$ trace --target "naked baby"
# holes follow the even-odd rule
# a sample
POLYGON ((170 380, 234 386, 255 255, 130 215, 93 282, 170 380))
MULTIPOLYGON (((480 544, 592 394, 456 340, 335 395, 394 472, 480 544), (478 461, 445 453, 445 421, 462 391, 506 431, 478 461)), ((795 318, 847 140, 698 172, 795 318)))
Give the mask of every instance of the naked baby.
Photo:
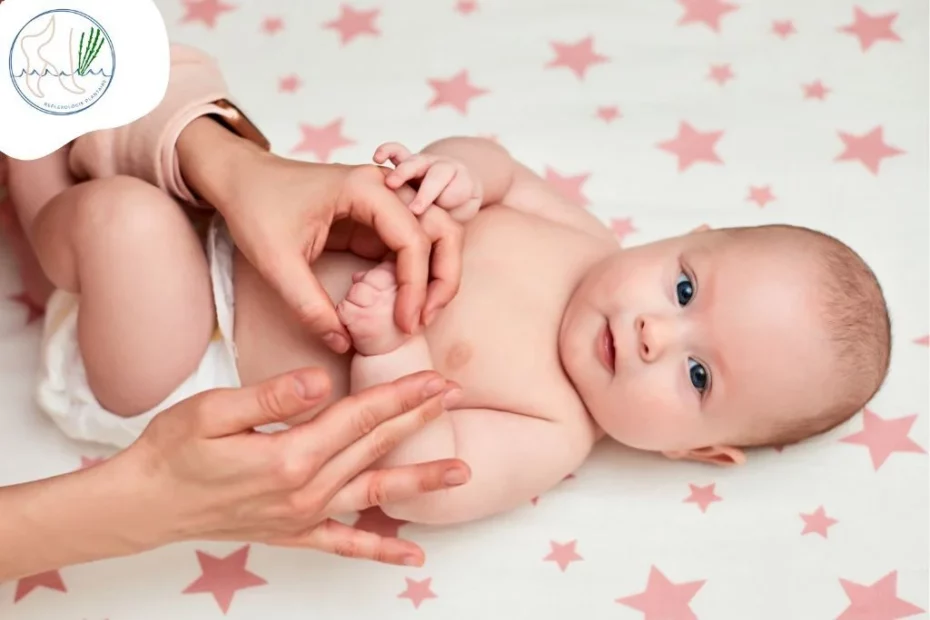
POLYGON ((140 182, 118 178, 96 182, 94 204, 82 206, 80 193, 49 205, 35 218, 32 240, 58 289, 47 310, 40 406, 70 435, 120 444, 130 441, 156 413, 194 392, 215 387, 252 384, 295 367, 323 366, 333 378, 332 399, 418 370, 435 369, 462 387, 457 403, 439 419, 390 453, 378 466, 405 464, 455 456, 470 464, 469 484, 382 507, 392 517, 420 523, 454 523, 482 518, 518 507, 575 471, 602 437, 675 459, 695 459, 724 465, 744 463, 746 448, 799 441, 835 427, 858 411, 880 388, 888 368, 891 330, 882 291, 872 272, 853 250, 829 236, 802 228, 778 226, 702 231, 623 250, 598 218, 568 202, 495 142, 449 137, 413 154, 399 144, 385 144, 375 152, 375 163, 395 166, 384 182, 400 194, 427 227, 432 219, 451 217, 463 224, 462 278, 456 298, 416 334, 401 333, 393 319, 397 286, 391 261, 378 264, 347 253, 325 253, 313 266, 353 339, 354 350, 341 356, 308 339, 289 311, 234 248, 221 220, 214 223, 204 246, 170 198, 140 182), (84 211, 97 225, 82 225, 84 211))

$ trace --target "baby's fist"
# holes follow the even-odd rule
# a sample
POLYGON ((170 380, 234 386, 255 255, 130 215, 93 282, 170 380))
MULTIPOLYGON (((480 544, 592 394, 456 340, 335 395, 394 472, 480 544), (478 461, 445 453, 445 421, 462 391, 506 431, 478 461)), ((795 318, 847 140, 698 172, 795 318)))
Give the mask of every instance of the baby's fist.
POLYGON ((394 308, 397 295, 397 286, 395 266, 393 262, 385 261, 369 271, 356 273, 353 277, 353 283, 346 296, 337 306, 337 314, 351 335, 354 347, 358 353, 368 356, 388 353, 399 347, 409 337, 397 327, 394 318, 394 308))

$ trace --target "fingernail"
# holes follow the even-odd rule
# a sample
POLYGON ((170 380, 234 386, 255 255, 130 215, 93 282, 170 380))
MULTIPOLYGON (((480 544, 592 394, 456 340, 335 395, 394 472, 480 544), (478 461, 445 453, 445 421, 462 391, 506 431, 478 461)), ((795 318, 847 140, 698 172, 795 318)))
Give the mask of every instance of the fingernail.
POLYGON ((300 376, 295 378, 295 389, 298 395, 302 399, 309 399, 316 398, 322 395, 323 387, 318 381, 306 376, 300 376))
POLYGON ((436 313, 435 309, 429 309, 424 312, 423 317, 423 324, 428 327, 432 322, 435 317, 436 313))
POLYGON ((337 332, 330 332, 323 336, 324 342, 332 349, 339 353, 343 353, 347 351, 349 347, 349 343, 347 339, 337 332))
POLYGON ((446 387, 447 383, 443 378, 437 377, 430 380, 424 387, 424 397, 429 398, 438 394, 446 387))
POLYGON ((422 565, 422 562, 419 556, 413 555, 406 555, 403 560, 404 565, 418 567, 422 565))
POLYGON ((467 480, 467 476, 465 472, 460 469, 451 469, 444 474, 443 481, 447 486, 458 486, 464 484, 467 480))
POLYGON ((461 401, 463 395, 463 391, 458 388, 454 388, 445 394, 442 399, 442 402, 445 409, 448 409, 456 404, 461 401))

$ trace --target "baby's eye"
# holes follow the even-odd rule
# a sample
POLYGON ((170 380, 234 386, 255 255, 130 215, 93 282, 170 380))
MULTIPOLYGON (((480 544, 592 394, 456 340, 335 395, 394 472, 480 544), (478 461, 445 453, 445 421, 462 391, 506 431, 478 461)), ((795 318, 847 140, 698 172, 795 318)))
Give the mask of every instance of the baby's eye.
POLYGON ((681 306, 687 305, 691 300, 694 294, 694 287, 688 275, 682 272, 679 277, 676 283, 676 294, 678 302, 681 306))
POLYGON ((689 376, 691 383, 699 392, 703 393, 706 389, 709 382, 709 374, 706 368, 700 363, 693 359, 689 358, 688 362, 689 372, 689 376))

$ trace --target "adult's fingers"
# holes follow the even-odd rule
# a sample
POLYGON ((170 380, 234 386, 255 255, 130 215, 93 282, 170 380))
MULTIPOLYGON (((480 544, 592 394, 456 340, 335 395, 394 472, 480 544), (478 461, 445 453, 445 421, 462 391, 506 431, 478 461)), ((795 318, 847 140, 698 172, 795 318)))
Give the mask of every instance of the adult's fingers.
MULTIPOLYGON (((327 397, 331 388, 330 378, 322 368, 306 368, 276 376, 256 385, 234 389, 214 390, 176 405, 172 409, 185 407, 187 403, 197 402, 198 427, 206 437, 222 437, 246 431, 258 426, 281 422, 310 410, 327 397)), ((182 415, 192 415, 185 411, 182 415)))
POLYGON ((411 542, 395 538, 383 537, 375 533, 359 530, 333 520, 326 520, 306 534, 293 540, 285 542, 282 546, 307 547, 342 556, 352 558, 373 560, 379 562, 398 565, 421 566, 424 560, 424 553, 420 547, 411 542))
POLYGON ((431 271, 433 278, 429 285, 427 298, 423 313, 424 323, 429 324, 437 311, 447 305, 457 294, 461 282, 464 236, 463 227, 452 219, 449 213, 437 206, 430 206, 420 218, 421 224, 433 247, 431 271))
POLYGON ((413 498, 421 494, 458 486, 467 482, 471 474, 469 467, 463 461, 456 459, 447 459, 425 463, 421 463, 389 469, 366 471, 357 476, 339 491, 328 504, 325 514, 339 514, 356 511, 361 511, 371 507, 413 498))

